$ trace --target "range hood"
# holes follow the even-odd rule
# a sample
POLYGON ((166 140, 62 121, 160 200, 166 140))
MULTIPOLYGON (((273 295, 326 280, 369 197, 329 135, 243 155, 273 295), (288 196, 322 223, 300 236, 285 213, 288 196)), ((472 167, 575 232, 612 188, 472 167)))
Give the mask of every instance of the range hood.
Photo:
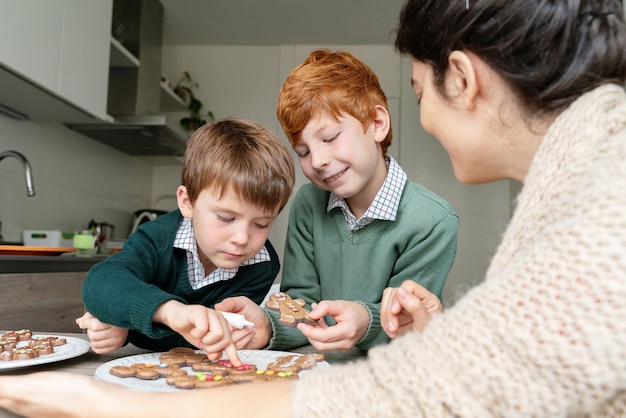
POLYGON ((184 156, 188 136, 182 129, 172 124, 168 124, 165 116, 159 115, 150 115, 115 118, 113 123, 66 123, 65 125, 71 129, 130 155, 137 156, 184 156))
POLYGON ((158 0, 126 0, 113 2, 113 21, 125 28, 121 41, 112 36, 111 44, 108 86, 107 112, 110 117, 108 121, 75 121, 66 121, 65 125, 73 130, 132 156, 149 157, 179 157, 184 155, 186 144, 189 134, 180 127, 178 120, 180 115, 171 112, 187 112, 186 106, 179 97, 161 82, 163 7, 158 0))

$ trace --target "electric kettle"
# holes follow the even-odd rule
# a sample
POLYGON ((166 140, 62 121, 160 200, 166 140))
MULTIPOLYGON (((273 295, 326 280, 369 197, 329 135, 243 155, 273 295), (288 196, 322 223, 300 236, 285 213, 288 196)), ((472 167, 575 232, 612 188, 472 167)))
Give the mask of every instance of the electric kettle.
POLYGON ((134 212, 134 220, 132 228, 131 233, 135 231, 138 227, 140 225, 146 222, 152 221, 158 217, 169 212, 166 211, 151 209, 142 209, 134 212))

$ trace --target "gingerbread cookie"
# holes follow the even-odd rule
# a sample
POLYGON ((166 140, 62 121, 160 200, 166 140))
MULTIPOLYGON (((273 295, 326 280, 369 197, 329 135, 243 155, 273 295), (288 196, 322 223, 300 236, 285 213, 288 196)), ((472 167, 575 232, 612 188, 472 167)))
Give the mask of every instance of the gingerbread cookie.
POLYGON ((204 362, 208 360, 206 354, 196 353, 192 348, 184 347, 178 347, 172 349, 167 352, 160 354, 159 360, 161 363, 174 364, 180 367, 191 366, 196 363, 204 362))
POLYGON ((255 370, 251 368, 245 370, 241 369, 237 372, 222 375, 200 372, 194 374, 182 376, 174 376, 166 378, 166 383, 180 389, 198 389, 209 388, 231 384, 236 384, 269 381, 267 380, 297 378, 298 374, 293 372, 278 372, 270 370, 255 370))
POLYGON ((180 389, 210 388, 211 387, 221 386, 232 383, 234 382, 227 377, 220 375, 212 375, 199 372, 193 375, 175 376, 166 378, 166 383, 180 389))
POLYGON ((283 292, 276 292, 271 294, 265 305, 268 309, 276 310, 280 313, 279 322, 288 327, 295 327, 298 323, 302 322, 310 324, 314 324, 317 322, 308 318, 309 311, 304 308, 306 302, 302 299, 297 299, 293 300, 290 296, 283 292))
POLYGON ((187 375, 187 373, 179 367, 175 365, 164 364, 136 363, 129 366, 113 366, 109 371, 112 375, 123 378, 135 377, 144 380, 155 380, 159 378, 165 377, 187 375))
POLYGON ((231 376, 234 382, 238 383, 251 382, 253 383, 258 382, 262 382, 279 379, 290 379, 298 377, 298 373, 291 371, 260 370, 256 370, 255 374, 244 374, 235 376, 231 376))
POLYGON ((317 363, 324 360, 324 356, 321 354, 306 354, 302 355, 298 354, 287 355, 276 358, 274 362, 268 364, 267 369, 279 372, 298 372, 302 370, 307 370, 315 367, 317 363))
POLYGON ((17 345, 17 342, 15 341, 0 340, 0 352, 6 351, 10 351, 16 349, 17 345))
POLYGON ((195 389, 208 388, 230 384, 252 383, 280 379, 297 379, 299 371, 311 368, 324 359, 323 355, 317 354, 298 354, 279 356, 263 370, 252 364, 246 364, 236 367, 227 359, 215 360, 209 360, 205 354, 200 354, 189 348, 175 348, 158 356, 162 364, 138 363, 127 366, 114 366, 109 370, 112 375, 122 378, 132 377, 147 380, 153 380, 165 377, 166 383, 179 389, 195 389), (192 369, 191 375, 181 367, 188 367, 192 369), (174 361, 169 363, 163 360, 174 361))
POLYGON ((0 361, 27 360, 38 358, 40 356, 49 355, 54 353, 54 347, 60 346, 67 343, 66 339, 53 336, 33 336, 32 330, 24 329, 16 331, 7 331, 0 335, 0 361))
POLYGON ((223 360, 211 361, 205 358, 205 361, 195 363, 191 365, 191 369, 196 372, 208 372, 214 375, 228 375, 240 373, 251 370, 253 371, 256 370, 256 366, 249 364, 244 364, 238 367, 234 367, 229 360, 223 360))

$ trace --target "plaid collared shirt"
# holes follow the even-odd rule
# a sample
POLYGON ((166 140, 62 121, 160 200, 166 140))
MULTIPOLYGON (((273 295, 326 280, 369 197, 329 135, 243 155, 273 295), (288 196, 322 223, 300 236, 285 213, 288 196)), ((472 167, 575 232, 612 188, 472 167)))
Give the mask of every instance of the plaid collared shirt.
POLYGON ((396 218, 403 189, 408 178, 406 174, 395 160, 390 156, 386 156, 385 160, 388 170, 387 176, 381 188, 370 206, 358 221, 350 210, 346 201, 335 194, 331 192, 327 208, 328 213, 334 208, 339 207, 342 211, 349 227, 351 231, 355 231, 364 227, 376 219, 394 221, 396 218))
MULTIPOLYGON (((232 279, 236 274, 239 268, 229 269, 217 268, 208 275, 205 275, 204 267, 202 264, 198 255, 195 237, 191 221, 188 219, 184 218, 179 226, 174 243, 174 247, 186 250, 188 266, 188 274, 190 283, 193 289, 196 290, 203 287, 217 282, 232 279)), ((268 250, 263 246, 259 252, 249 259, 243 262, 241 265, 250 265, 270 260, 270 256, 268 250)))

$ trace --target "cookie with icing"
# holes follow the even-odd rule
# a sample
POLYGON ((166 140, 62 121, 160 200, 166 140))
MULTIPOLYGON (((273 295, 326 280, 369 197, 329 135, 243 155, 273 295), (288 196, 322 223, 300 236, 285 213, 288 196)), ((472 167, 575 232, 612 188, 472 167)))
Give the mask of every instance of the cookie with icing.
POLYGON ((279 322, 284 325, 290 327, 296 327, 299 322, 314 324, 318 321, 311 320, 308 315, 311 312, 305 308, 305 301, 299 298, 294 300, 290 296, 283 292, 276 292, 271 294, 265 305, 268 308, 279 312, 279 322))

